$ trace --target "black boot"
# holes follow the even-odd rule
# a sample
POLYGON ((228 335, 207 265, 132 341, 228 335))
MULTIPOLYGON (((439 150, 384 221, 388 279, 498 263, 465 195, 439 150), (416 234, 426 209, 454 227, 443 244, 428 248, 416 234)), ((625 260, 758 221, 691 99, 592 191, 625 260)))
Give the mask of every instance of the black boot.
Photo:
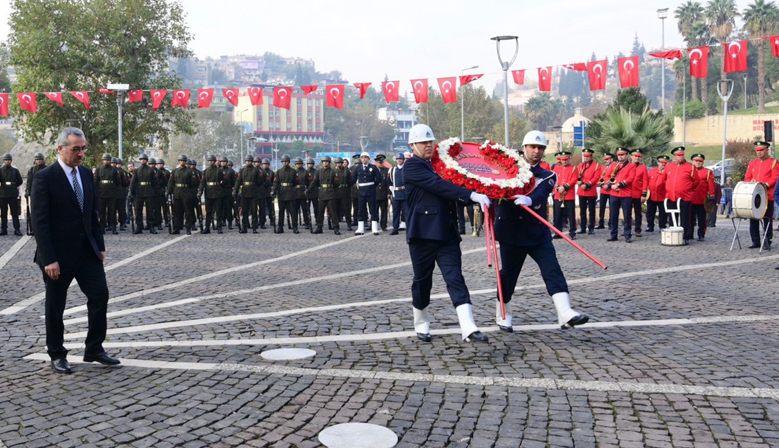
POLYGON ((157 234, 157 231, 153 225, 150 229, 150 233, 153 234, 157 234))
POLYGON ((300 233, 297 227, 293 227, 293 232, 294 234, 298 234, 300 233))
POLYGON ((316 234, 321 234, 323 233, 323 229, 321 227, 317 226, 315 230, 311 233, 316 234))
POLYGON ((112 226, 112 233, 113 235, 117 235, 118 233, 116 226, 112 226))
POLYGON ((257 227, 255 227, 252 229, 252 233, 254 234, 258 234, 259 233, 257 229, 257 227))
POLYGON ((191 231, 190 227, 186 227, 186 233, 187 235, 191 235, 191 231))
POLYGON ((222 234, 223 232, 221 226, 220 226, 218 227, 217 228, 217 232, 218 234, 222 234))

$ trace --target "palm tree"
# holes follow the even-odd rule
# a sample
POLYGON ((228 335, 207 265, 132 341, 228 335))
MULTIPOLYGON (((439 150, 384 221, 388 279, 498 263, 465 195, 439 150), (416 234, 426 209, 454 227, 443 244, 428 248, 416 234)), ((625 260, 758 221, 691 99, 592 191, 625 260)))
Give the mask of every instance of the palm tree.
POLYGON ((765 83, 764 38, 773 34, 777 29, 777 22, 779 19, 779 10, 776 6, 773 1, 766 2, 765 0, 755 0, 744 10, 743 17, 745 22, 744 29, 748 32, 751 39, 757 39, 758 51, 758 76, 757 80, 758 90, 758 113, 765 113, 765 83))
MULTIPOLYGON (((705 16, 712 34, 720 44, 724 44, 734 29, 735 23, 735 19, 739 14, 735 0, 709 0, 705 10, 705 16)), ((723 54, 723 65, 721 71, 721 75, 722 79, 726 78, 724 67, 724 46, 720 47, 723 54)))
MULTIPOLYGON (((678 30, 690 47, 693 46, 690 37, 690 29, 703 18, 703 8, 699 2, 689 0, 684 4, 679 6, 675 11, 675 17, 677 20, 678 30)), ((697 100, 697 79, 691 76, 691 82, 692 100, 697 100)))
POLYGON ((612 108, 605 114, 596 116, 593 124, 599 126, 599 134, 590 140, 591 144, 600 152, 610 151, 617 147, 641 148, 646 151, 647 160, 652 159, 666 150, 673 137, 673 130, 669 120, 660 114, 652 113, 648 105, 639 113, 632 113, 623 108, 612 108))

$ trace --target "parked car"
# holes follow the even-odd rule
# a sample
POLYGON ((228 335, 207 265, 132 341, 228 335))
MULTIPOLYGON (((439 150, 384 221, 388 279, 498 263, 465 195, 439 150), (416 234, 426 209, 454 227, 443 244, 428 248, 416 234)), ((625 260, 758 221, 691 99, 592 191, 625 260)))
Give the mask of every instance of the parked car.
MULTIPOLYGON (((732 175, 734 162, 734 158, 724 159, 724 167, 726 177, 732 175)), ((723 164, 722 159, 714 164, 707 167, 713 171, 714 175, 718 178, 721 176, 721 172, 723 164)))

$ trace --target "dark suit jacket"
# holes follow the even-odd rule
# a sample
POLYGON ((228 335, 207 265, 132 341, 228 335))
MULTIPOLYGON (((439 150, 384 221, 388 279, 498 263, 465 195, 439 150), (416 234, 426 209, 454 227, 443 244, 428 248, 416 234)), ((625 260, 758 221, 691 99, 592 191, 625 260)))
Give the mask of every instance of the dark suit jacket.
MULTIPOLYGON (((515 205, 512 200, 501 200, 497 206, 496 219, 494 228, 496 241, 519 246, 532 246, 551 241, 551 234, 549 229, 536 218, 519 206, 515 205)), ((556 177, 555 173, 545 170, 538 165, 530 168, 536 180, 535 188, 528 196, 532 201, 531 208, 545 219, 547 218, 548 198, 553 189, 556 182, 556 177)))
POLYGON ((93 253, 100 261, 100 252, 105 251, 105 245, 98 219, 93 176, 88 168, 78 167, 83 186, 84 202, 84 212, 81 211, 68 174, 65 173, 59 163, 55 163, 36 173, 33 180, 31 214, 33 231, 37 245, 34 261, 43 267, 57 261, 61 270, 67 269, 77 256, 85 257, 83 251, 93 253), (91 251, 85 249, 91 246, 91 251))
POLYGON ((413 157, 406 161, 403 168, 404 184, 407 197, 409 216, 406 221, 407 225, 406 236, 408 241, 416 238, 445 241, 454 238, 460 239, 457 227, 456 203, 465 204, 469 203, 471 191, 455 185, 439 176, 433 169, 430 163, 418 157, 413 157))

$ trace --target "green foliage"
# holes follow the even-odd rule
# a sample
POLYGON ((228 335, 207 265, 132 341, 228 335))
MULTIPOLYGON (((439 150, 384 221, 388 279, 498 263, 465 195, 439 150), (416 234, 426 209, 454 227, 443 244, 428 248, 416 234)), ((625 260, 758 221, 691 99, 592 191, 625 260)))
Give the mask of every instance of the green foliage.
POLYGON ((532 122, 534 129, 545 131, 555 125, 559 125, 564 120, 565 106, 561 99, 557 98, 553 98, 549 92, 542 92, 529 100, 525 106, 525 110, 528 120, 532 122))
MULTIPOLYGON (((461 125, 461 107, 464 108, 464 115, 465 141, 477 141, 482 139, 491 138, 499 142, 504 142, 503 121, 503 105, 500 100, 491 98, 483 87, 475 88, 470 84, 460 88, 457 103, 444 104, 440 92, 431 88, 429 90, 428 104, 419 106, 417 113, 419 122, 427 124, 432 128, 437 138, 441 140, 451 137, 460 137, 462 132, 461 125), (495 127, 500 123, 500 132, 495 132, 495 127)), ((510 120, 510 139, 514 131, 510 120)), ((510 111, 510 119, 515 112, 510 111)))
MULTIPOLYGON (((14 88, 18 92, 95 91, 112 83, 128 83, 131 89, 174 89, 181 85, 180 79, 167 73, 168 55, 181 58, 190 56, 188 45, 191 38, 186 26, 182 4, 174 0, 14 0, 9 23, 11 30, 9 36, 10 64, 16 67, 19 81, 14 88)), ((63 108, 42 96, 38 103, 39 112, 32 115, 13 106, 11 112, 24 139, 44 144, 53 143, 57 133, 66 123, 82 123, 90 150, 86 156, 93 162, 104 152, 117 154, 117 108, 115 95, 92 94, 88 111, 81 103, 66 94, 63 108)), ((158 111, 153 111, 147 94, 143 101, 124 105, 124 140, 128 155, 147 146, 153 137, 164 147, 173 132, 192 132, 192 120, 186 109, 169 107, 169 98, 158 111)))
POLYGON ((612 108, 604 115, 597 116, 593 122, 596 126, 592 126, 588 138, 593 148, 600 153, 612 150, 617 147, 638 148, 644 149, 648 160, 665 151, 673 137, 673 130, 670 120, 660 114, 652 113, 649 107, 638 113, 631 112, 620 106, 619 108, 612 108), (597 126, 597 133, 592 130, 597 126))
MULTIPOLYGON (((240 160, 240 137, 241 127, 236 125, 233 121, 232 114, 227 112, 219 112, 208 109, 198 109, 193 112, 193 133, 180 133, 171 137, 168 158, 178 157, 179 154, 184 154, 202 164, 204 156, 211 154, 219 156, 226 156, 233 160, 240 160)), ((245 146, 248 140, 244 139, 245 146)))
POLYGON ((359 100, 359 92, 351 89, 345 89, 344 100, 344 109, 328 108, 325 113, 325 128, 328 134, 328 140, 346 147, 350 145, 356 152, 360 147, 360 136, 368 136, 366 149, 373 150, 390 151, 395 135, 395 124, 390 122, 378 120, 377 109, 387 105, 374 88, 370 88, 363 100, 359 100))
POLYGON ((636 87, 625 89, 620 90, 612 106, 613 109, 622 108, 631 113, 639 113, 651 106, 651 102, 647 98, 647 96, 641 93, 640 88, 636 87))
MULTIPOLYGON (((694 101, 688 101, 686 104, 686 118, 689 119, 701 118, 706 115, 707 107, 702 101, 696 100, 694 101)), ((681 102, 677 102, 674 106, 673 113, 674 116, 681 118, 683 117, 683 105, 681 102)))

